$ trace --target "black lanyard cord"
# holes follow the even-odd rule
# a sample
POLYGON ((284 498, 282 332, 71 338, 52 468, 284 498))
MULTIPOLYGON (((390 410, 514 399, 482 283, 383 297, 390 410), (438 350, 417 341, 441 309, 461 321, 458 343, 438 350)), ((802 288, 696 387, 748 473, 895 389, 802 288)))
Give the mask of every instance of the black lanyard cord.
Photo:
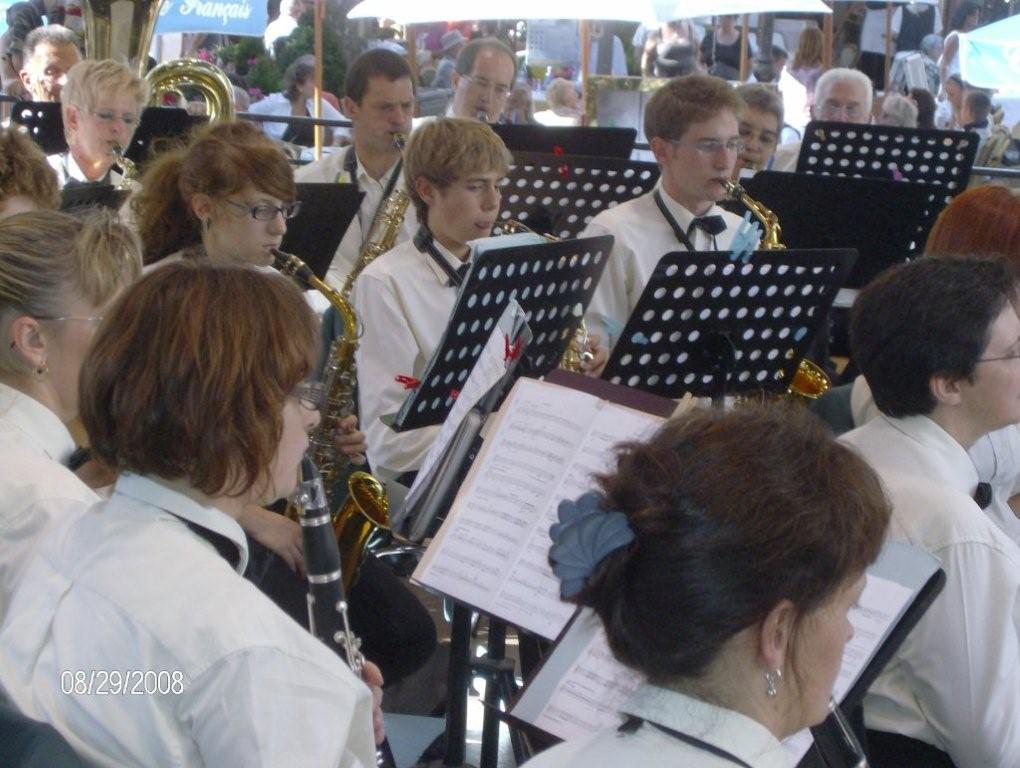
POLYGON ((645 719, 631 715, 618 729, 620 733, 634 733, 641 725, 646 723, 668 735, 692 746, 726 760, 744 768, 753 768, 748 763, 727 751, 690 735, 645 719))

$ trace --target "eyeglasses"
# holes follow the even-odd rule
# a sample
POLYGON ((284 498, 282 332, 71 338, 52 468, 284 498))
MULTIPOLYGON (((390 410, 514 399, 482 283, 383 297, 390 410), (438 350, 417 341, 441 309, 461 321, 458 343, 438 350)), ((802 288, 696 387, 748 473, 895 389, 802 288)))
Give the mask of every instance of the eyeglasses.
POLYGON ((301 207, 300 201, 296 201, 278 206, 265 203, 251 206, 233 201, 228 200, 227 203, 241 210, 247 211, 254 220, 265 222, 272 221, 278 214, 282 214, 285 219, 292 219, 297 215, 301 207))
POLYGON ((672 145, 693 148, 702 155, 709 156, 716 154, 724 149, 728 152, 738 154, 744 150, 746 145, 743 139, 732 139, 724 142, 716 139, 702 139, 692 142, 686 142, 679 140, 669 140, 672 145))
POLYGON ((291 395, 304 407, 310 410, 318 411, 321 410, 325 397, 325 386, 320 382, 308 382, 306 381, 299 384, 291 395))
POLYGON ((511 90, 509 86, 492 82, 485 78, 475 76, 463 75, 462 77, 479 89, 483 91, 490 91, 499 97, 504 97, 508 96, 511 90))
POLYGON ((124 113, 118 114, 111 110, 93 110, 92 114, 103 123, 111 124, 119 118, 125 126, 129 127, 135 125, 138 120, 137 114, 129 113, 124 113))
POLYGON ((56 321, 76 321, 97 323, 103 319, 103 315, 99 314, 87 316, 35 316, 35 319, 39 320, 56 321))
POLYGON ((837 102, 825 101, 819 107, 819 115, 824 118, 829 119, 833 119, 842 116, 850 120, 855 120, 863 114, 863 108, 858 104, 845 104, 837 102))
POLYGON ((1020 350, 1019 350, 1012 353, 1000 356, 985 358, 981 358, 974 362, 978 363, 999 361, 1020 359, 1020 350))

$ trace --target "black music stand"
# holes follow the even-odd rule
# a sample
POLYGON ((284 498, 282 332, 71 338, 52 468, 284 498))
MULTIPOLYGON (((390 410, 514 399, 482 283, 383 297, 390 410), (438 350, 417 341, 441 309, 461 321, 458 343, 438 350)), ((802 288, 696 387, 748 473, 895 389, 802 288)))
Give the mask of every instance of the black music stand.
POLYGON ((127 190, 120 190, 109 184, 82 184, 63 188, 61 192, 60 210, 73 215, 82 215, 97 207, 119 210, 127 196, 127 190))
POLYGON ((553 153, 570 156, 587 156, 624 159, 629 158, 634 148, 637 132, 635 128, 572 126, 550 126, 526 124, 522 125, 501 123, 490 125, 510 151, 553 153))
POLYGON ((499 221, 511 219, 527 224, 532 229, 562 238, 577 237, 595 214, 653 190, 659 178, 660 170, 658 164, 616 159, 516 152, 503 187, 503 203, 499 221))
POLYGON ((675 399, 687 393, 720 400, 730 393, 757 391, 784 394, 857 256, 852 250, 780 250, 755 252, 748 262, 734 261, 726 252, 671 252, 662 257, 628 321, 602 376, 605 380, 675 399))
POLYGON ((11 123, 22 127, 39 146, 46 155, 59 154, 67 150, 67 145, 62 121, 61 104, 56 102, 20 101, 14 104, 11 113, 11 123))
POLYGON ((922 185, 867 178, 853 178, 763 171, 742 182, 747 193, 774 212, 782 226, 782 239, 786 247, 796 249, 849 248, 857 250, 859 256, 845 283, 845 287, 861 288, 884 269, 920 254, 925 242, 917 239, 917 231, 924 223, 931 190, 922 185), (867 210, 862 210, 862 201, 867 201, 867 210))
POLYGON ((949 131, 812 121, 806 127, 796 169, 798 173, 901 180, 930 186, 929 197, 924 216, 918 227, 915 240, 923 242, 939 213, 955 195, 966 189, 980 141, 978 134, 961 131, 949 131))
POLYGON ((556 367, 577 329, 608 259, 614 238, 610 236, 495 249, 481 254, 475 259, 462 287, 442 341, 420 377, 420 383, 404 403, 393 422, 392 428, 401 431, 439 424, 446 419, 459 389, 466 380, 508 300, 515 298, 524 310, 533 336, 522 366, 530 376, 541 376, 556 367))
POLYGON ((364 194, 353 184, 319 183, 296 183, 297 200, 301 202, 301 207, 297 215, 289 221, 281 246, 282 251, 295 254, 305 262, 319 279, 324 278, 343 236, 360 207, 364 194))
POLYGON ((184 141, 191 130, 198 125, 204 124, 208 118, 204 116, 191 116, 184 108, 158 107, 147 107, 142 111, 138 126, 125 153, 126 158, 135 163, 138 168, 142 169, 153 154, 162 150, 163 146, 178 141, 184 141))

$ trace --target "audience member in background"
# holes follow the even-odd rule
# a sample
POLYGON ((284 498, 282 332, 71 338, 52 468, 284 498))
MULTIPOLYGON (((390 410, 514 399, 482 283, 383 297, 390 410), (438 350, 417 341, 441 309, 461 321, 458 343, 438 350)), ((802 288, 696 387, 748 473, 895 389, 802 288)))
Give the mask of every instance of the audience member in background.
POLYGON ((504 111, 502 122, 513 124, 535 124, 536 120, 533 110, 533 105, 530 87, 525 84, 521 84, 514 87, 507 101, 504 111))
POLYGON ((992 100, 986 92, 978 90, 968 90, 964 97, 960 113, 961 126, 963 130, 975 132, 983 139, 988 137, 990 130, 990 117, 992 110, 992 100))
POLYGON ((786 405, 728 411, 697 411, 666 423, 649 441, 618 446, 616 466, 596 479, 598 490, 559 504, 559 522, 551 527, 549 559, 564 599, 594 610, 616 658, 642 677, 642 684, 621 708, 623 724, 555 746, 527 763, 528 768, 733 768, 784 768, 790 765, 781 740, 824 719, 845 646, 854 633, 848 614, 864 590, 866 569, 879 554, 891 512, 875 472, 808 414, 786 405))
POLYGON ((701 38, 695 25, 689 20, 675 20, 663 24, 656 30, 648 34, 643 43, 641 66, 642 76, 669 77, 680 76, 698 71, 699 67, 699 49, 701 38), (661 58, 668 59, 661 67, 656 68, 656 62, 661 58))
POLYGON ((270 56, 276 56, 275 45, 276 41, 286 38, 297 28, 299 19, 306 10, 305 0, 281 0, 278 17, 268 24, 264 33, 264 45, 270 56))
POLYGON ((802 30, 793 60, 788 69, 791 75, 805 87, 808 97, 808 106, 813 105, 813 99, 817 82, 823 70, 823 48, 824 38, 821 30, 813 25, 802 30))
POLYGON ((908 52, 922 50, 924 39, 942 29, 942 21, 941 14, 937 5, 931 2, 911 2, 896 6, 892 20, 892 27, 895 32, 896 45, 895 52, 908 52))
POLYGON ((921 41, 921 50, 930 92, 934 95, 940 92, 941 83, 939 67, 938 63, 942 55, 944 44, 942 37, 937 34, 928 34, 921 41))
POLYGON ((918 110, 917 123, 917 127, 923 129, 935 129, 935 124, 936 104, 933 92, 923 88, 911 88, 909 94, 911 99, 918 110))
POLYGON ((935 115, 936 126, 941 129, 952 130, 959 130, 962 125, 960 113, 965 93, 965 86, 961 77, 957 74, 953 74, 944 80, 942 89, 935 115))
POLYGON ((697 72, 699 67, 695 50, 689 42, 663 42, 658 44, 652 66, 652 75, 661 78, 670 78, 683 76, 697 72))
POLYGON ((727 80, 738 80, 740 76, 741 42, 741 33, 736 25, 737 17, 733 15, 724 15, 717 18, 717 26, 706 34, 700 45, 702 62, 709 73, 727 80))
POLYGON ((574 83, 564 78, 554 78, 545 89, 545 98, 549 109, 535 113, 534 118, 536 122, 549 126, 571 126, 579 124, 581 116, 581 100, 574 83))
MULTIPOLYGON (((309 117, 314 115, 313 99, 315 87, 314 73, 315 67, 314 55, 306 55, 298 58, 288 66, 283 75, 283 91, 272 94, 251 105, 250 112, 262 115, 283 115, 309 117)), ((301 146, 314 146, 314 127, 309 124, 294 124, 282 122, 262 122, 262 128, 271 138, 301 146)), ((321 103, 321 117, 338 120, 343 118, 340 112, 324 99, 321 103)), ((333 129, 326 126, 323 130, 323 144, 331 144, 333 139, 333 129)))
POLYGON ((148 97, 148 84, 126 65, 115 61, 89 59, 75 64, 68 73, 66 83, 61 93, 63 123, 69 150, 47 157, 48 161, 57 174, 60 187, 76 184, 99 183, 119 185, 124 176, 113 169, 119 153, 127 148, 148 97))
POLYGON ((959 34, 972 31, 980 24, 981 14, 981 6, 976 2, 967 1, 959 4, 952 13, 950 24, 945 34, 944 47, 939 64, 940 81, 944 84, 949 76, 960 74, 959 51, 959 34))
POLYGON ((56 176, 39 147, 27 136, 16 130, 0 129, 0 219, 27 211, 57 209, 60 200, 56 176))
POLYGON ((71 68, 81 60, 77 35, 68 28, 58 25, 50 25, 36 28, 26 36, 23 48, 23 62, 19 75, 32 100, 54 102, 61 101, 61 94, 71 68))
POLYGON ((907 97, 896 93, 889 93, 883 100, 881 112, 876 121, 880 125, 912 128, 917 127, 918 111, 916 104, 907 97))
POLYGON ((459 30, 455 29, 446 33, 441 37, 440 42, 442 57, 436 67, 434 77, 430 84, 431 88, 453 89, 453 76, 456 66, 456 62, 467 41, 459 30))
POLYGON ((744 143, 744 147, 739 156, 733 172, 733 180, 739 179, 745 169, 751 173, 769 168, 778 144, 780 132, 784 122, 784 109, 782 99, 774 89, 758 84, 746 84, 738 87, 737 92, 743 100, 746 106, 739 120, 740 135, 744 143))

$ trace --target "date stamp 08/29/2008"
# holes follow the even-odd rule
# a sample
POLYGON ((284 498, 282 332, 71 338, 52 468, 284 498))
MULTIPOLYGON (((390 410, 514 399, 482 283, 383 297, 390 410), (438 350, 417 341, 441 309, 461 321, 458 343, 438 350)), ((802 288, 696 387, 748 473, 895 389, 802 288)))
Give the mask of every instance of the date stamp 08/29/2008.
POLYGON ((105 695, 114 696, 137 695, 180 695, 184 689, 184 673, 180 671, 97 669, 93 670, 66 670, 61 673, 61 692, 66 695, 105 695))

